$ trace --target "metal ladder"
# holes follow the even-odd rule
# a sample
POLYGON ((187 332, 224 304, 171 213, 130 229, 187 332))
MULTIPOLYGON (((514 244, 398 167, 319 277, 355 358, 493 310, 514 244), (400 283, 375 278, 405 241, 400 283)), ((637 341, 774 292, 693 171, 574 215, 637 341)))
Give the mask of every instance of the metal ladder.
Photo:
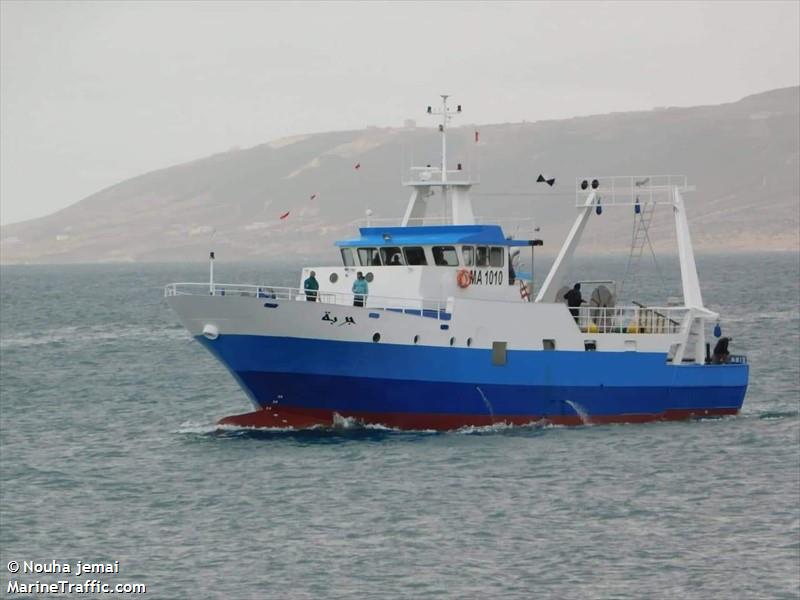
POLYGON ((624 275, 618 291, 618 298, 622 300, 624 289, 626 282, 635 283, 639 272, 639 267, 646 243, 652 252, 654 253, 649 237, 649 227, 655 211, 655 203, 650 201, 645 201, 641 206, 641 214, 635 215, 630 250, 624 275))

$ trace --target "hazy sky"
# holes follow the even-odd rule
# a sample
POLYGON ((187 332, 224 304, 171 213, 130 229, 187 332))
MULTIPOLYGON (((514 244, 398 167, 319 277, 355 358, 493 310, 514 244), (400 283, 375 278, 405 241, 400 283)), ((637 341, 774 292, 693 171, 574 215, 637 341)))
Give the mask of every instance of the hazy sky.
POLYGON ((670 105, 710 104, 733 101, 752 93, 798 84, 800 77, 800 3, 796 2, 446 3, 106 2, 1 2, 0 10, 0 220, 3 224, 45 215, 131 176, 237 147, 248 147, 290 134, 400 124, 405 117, 429 124, 422 110, 444 92, 465 106, 464 121, 480 123, 544 119, 670 105))

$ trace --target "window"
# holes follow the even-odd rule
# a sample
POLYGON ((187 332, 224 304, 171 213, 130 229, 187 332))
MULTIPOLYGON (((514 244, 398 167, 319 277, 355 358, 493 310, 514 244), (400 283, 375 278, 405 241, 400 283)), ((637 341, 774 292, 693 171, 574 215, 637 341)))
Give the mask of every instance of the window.
POLYGON ((597 349, 597 345, 596 340, 586 340, 584 341, 585 351, 596 351, 597 349))
POLYGON ((483 267, 488 266, 488 247, 484 246, 477 246, 476 249, 476 266, 483 267))
POLYGON ((406 264, 415 266, 422 265, 427 265, 427 261, 425 255, 423 247, 406 247, 403 249, 406 261, 406 264))
POLYGON ((556 343, 554 339, 543 339, 542 341, 543 345, 543 349, 547 351, 551 351, 556 349, 556 343))
POLYGON ((474 265, 474 247, 470 246, 462 246, 462 252, 463 264, 466 266, 470 266, 474 265))
POLYGON ((498 342, 496 341, 492 343, 492 365, 497 366, 501 366, 506 364, 507 360, 507 342, 498 342))
POLYGON ((503 247, 490 247, 490 253, 489 264, 493 267, 502 267, 504 263, 504 251, 503 247))
POLYGON ((358 248, 358 253, 359 259, 361 266, 377 266, 381 265, 380 257, 377 248, 358 248))
POLYGON ((342 248, 341 253, 344 267, 354 266, 355 263, 352 251, 350 248, 342 248))
POLYGON ((434 261, 437 266, 458 266, 458 259, 456 251, 453 246, 434 246, 432 250, 434 261))
POLYGON ((383 264, 392 266, 405 264, 404 263, 400 247, 386 247, 380 249, 380 252, 383 264))

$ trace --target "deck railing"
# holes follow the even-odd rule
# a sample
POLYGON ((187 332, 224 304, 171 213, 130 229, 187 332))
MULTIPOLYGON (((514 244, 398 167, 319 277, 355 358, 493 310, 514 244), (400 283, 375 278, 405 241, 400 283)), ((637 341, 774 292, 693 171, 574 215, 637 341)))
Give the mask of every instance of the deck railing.
POLYGON ((582 332, 589 333, 659 334, 674 334, 679 333, 688 312, 688 308, 678 307, 614 306, 616 307, 582 307, 578 309, 577 323, 582 332))
MULTIPOLYGON (((305 291, 300 288, 263 285, 213 283, 213 287, 208 283, 193 283, 172 283, 165 287, 165 297, 189 295, 218 296, 234 296, 258 298, 269 304, 270 300, 281 301, 308 301, 305 291)), ((452 308, 446 300, 378 296, 367 294, 365 307, 400 312, 444 320, 450 320, 452 308)), ((347 306, 353 306, 357 295, 349 292, 336 292, 325 291, 316 293, 316 301, 320 303, 347 306)))
MULTIPOLYGON (((578 311, 576 321, 582 332, 592 334, 622 333, 627 334, 678 334, 689 311, 684 307, 648 307, 642 306, 590 307, 582 306, 578 311)), ((261 285, 216 283, 212 287, 208 282, 194 283, 173 283, 165 286, 165 297, 189 295, 247 297, 262 299, 266 304, 290 301, 307 301, 307 296, 302 288, 261 285)), ((453 306, 447 300, 377 296, 367 294, 365 308, 398 312, 450 321, 452 314, 453 306)), ((345 292, 333 292, 325 291, 317 293, 316 301, 323 304, 353 306, 356 294, 345 292)))
POLYGON ((470 175, 467 169, 462 168, 446 170, 447 178, 443 180, 441 168, 433 166, 417 167, 419 166, 412 166, 401 175, 401 183, 406 186, 419 185, 440 185, 444 183, 451 185, 470 185, 480 183, 480 176, 476 174, 470 175))
POLYGON ((637 202, 642 203, 673 203, 672 195, 674 187, 683 192, 693 191, 694 187, 687 184, 687 176, 679 175, 640 175, 638 176, 610 176, 582 177, 576 178, 576 207, 582 207, 588 194, 594 190, 598 196, 594 203, 606 206, 633 205, 637 202))
MULTIPOLYGON (((499 225, 507 235, 516 235, 522 232, 529 234, 533 234, 536 224, 535 218, 529 217, 510 217, 474 216, 474 225, 499 225)), ((402 217, 370 217, 368 218, 360 218, 352 222, 355 227, 402 227, 402 217)), ((452 215, 446 216, 436 215, 414 220, 416 226, 449 225, 453 224, 452 215)))

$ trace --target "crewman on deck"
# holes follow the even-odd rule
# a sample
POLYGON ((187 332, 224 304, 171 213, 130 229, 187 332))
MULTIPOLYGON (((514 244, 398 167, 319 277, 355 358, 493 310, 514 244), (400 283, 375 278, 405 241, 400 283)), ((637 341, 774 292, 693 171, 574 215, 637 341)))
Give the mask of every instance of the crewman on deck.
POLYGON ((310 271, 310 275, 304 282, 304 289, 307 301, 315 302, 317 299, 319 287, 318 281, 316 280, 314 271, 310 271))
POLYGON ((352 291, 354 294, 354 300, 353 305, 359 307, 363 307, 365 304, 368 292, 368 284, 362 272, 360 270, 357 274, 357 279, 353 282, 352 291))
POLYGON ((564 294, 564 298, 566 299, 569 310, 577 324, 579 320, 579 309, 582 304, 587 302, 581 298, 582 296, 580 290, 580 283, 576 283, 571 290, 564 294))
POLYGON ((712 364, 724 364, 730 362, 730 355, 728 347, 731 338, 725 337, 721 337, 716 344, 712 356, 712 364))

